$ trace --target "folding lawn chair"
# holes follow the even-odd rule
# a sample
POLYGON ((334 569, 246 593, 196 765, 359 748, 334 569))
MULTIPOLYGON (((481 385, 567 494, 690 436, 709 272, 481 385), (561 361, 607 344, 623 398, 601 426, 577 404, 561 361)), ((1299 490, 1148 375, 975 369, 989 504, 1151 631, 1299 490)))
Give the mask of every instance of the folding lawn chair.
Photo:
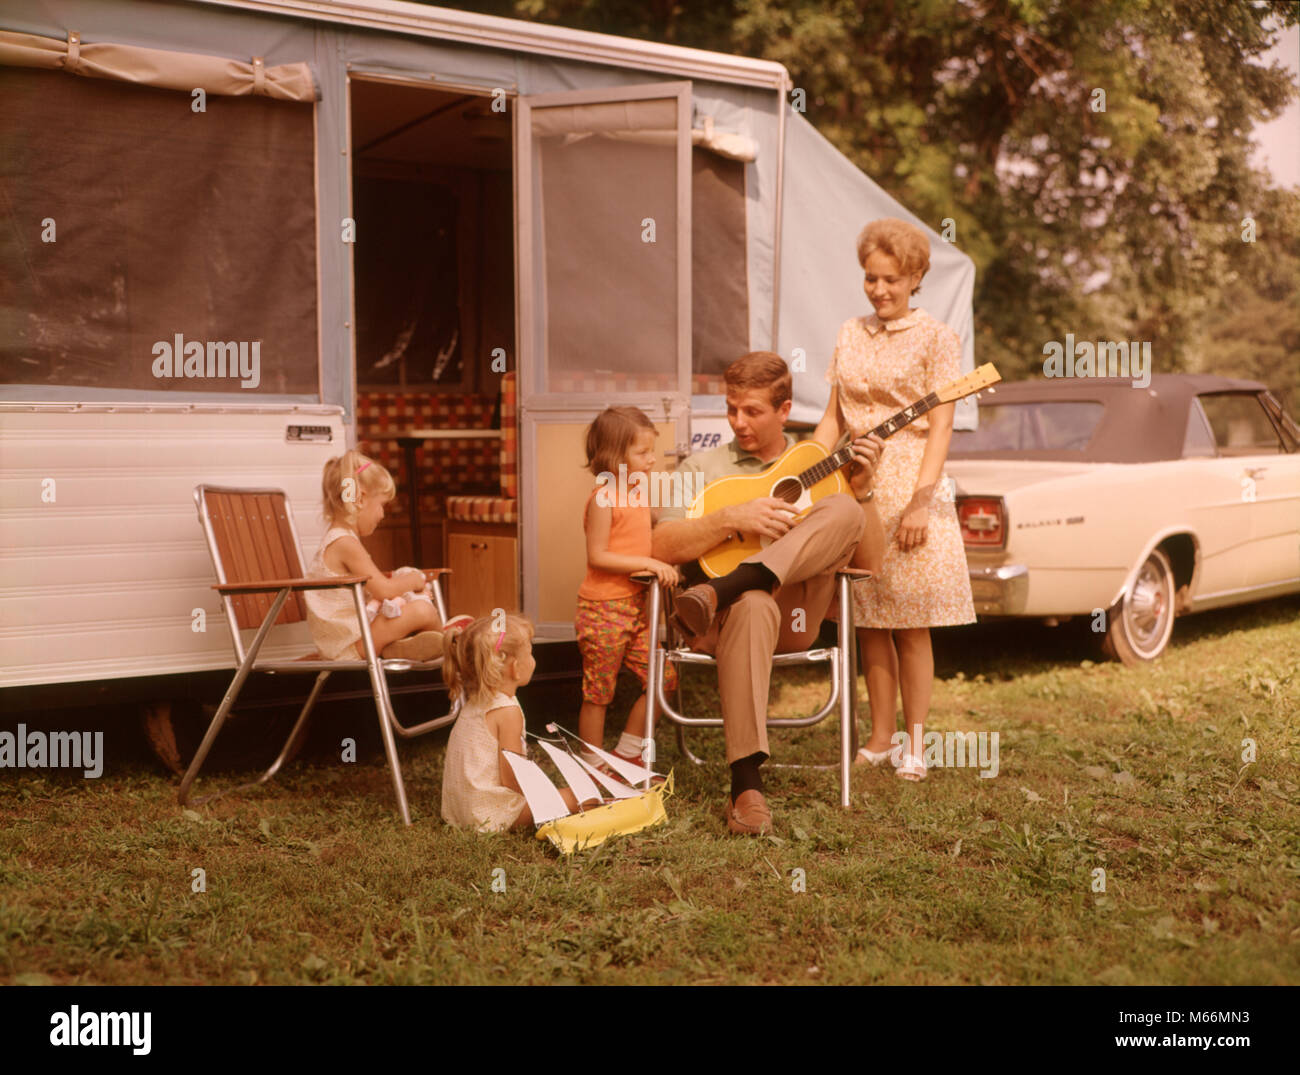
MULTIPOLYGON (((767 727, 805 727, 816 724, 838 708, 840 725, 840 805, 847 809, 850 804, 850 772, 857 745, 856 714, 856 642, 851 610, 850 591, 850 583, 871 578, 870 571, 846 567, 836 573, 837 595, 840 611, 837 646, 775 654, 772 668, 828 663, 831 683, 829 699, 815 714, 796 718, 768 718, 767 727)), ((663 686, 667 664, 717 667, 714 656, 690 650, 669 623, 667 646, 659 640, 659 625, 663 621, 664 587, 651 584, 649 618, 650 651, 647 674, 646 739, 653 740, 655 724, 660 713, 677 726, 678 745, 686 758, 698 765, 705 763, 691 751, 685 738, 688 727, 723 727, 722 717, 689 717, 680 712, 680 678, 676 708, 669 700, 663 686)), ((834 765, 783 765, 777 767, 831 769, 834 765)))
MULTIPOLYGON (((213 587, 220 592, 238 664, 237 671, 181 783, 178 801, 186 805, 191 787, 251 671, 316 674, 316 681, 279 755, 260 779, 231 790, 244 790, 267 782, 279 771, 302 732, 329 676, 337 670, 368 670, 384 745, 402 820, 410 825, 408 802, 396 752, 394 733, 408 739, 443 727, 455 721, 460 706, 453 704, 450 713, 408 728, 397 721, 386 681, 388 672, 440 669, 443 659, 421 662, 378 658, 365 611, 364 576, 347 576, 326 580, 305 578, 300 555, 300 544, 284 491, 277 489, 239 489, 200 484, 193 492, 218 581, 213 587), (314 652, 296 660, 257 659, 272 626, 306 620, 304 590, 350 587, 360 622, 365 658, 320 659, 314 652), (254 628, 258 630, 246 651, 240 630, 254 628)), ((433 598, 444 623, 448 615, 438 579, 447 569, 430 570, 433 598)))

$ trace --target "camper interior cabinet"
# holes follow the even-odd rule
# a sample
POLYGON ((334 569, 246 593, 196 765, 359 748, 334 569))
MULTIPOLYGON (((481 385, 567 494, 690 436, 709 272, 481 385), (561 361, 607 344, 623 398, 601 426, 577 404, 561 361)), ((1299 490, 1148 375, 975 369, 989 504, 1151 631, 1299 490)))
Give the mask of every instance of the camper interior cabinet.
POLYGON ((511 610, 520 607, 517 580, 518 546, 515 526, 507 524, 478 524, 453 520, 448 523, 445 563, 452 571, 449 587, 455 612, 477 616, 490 615, 495 608, 511 610))

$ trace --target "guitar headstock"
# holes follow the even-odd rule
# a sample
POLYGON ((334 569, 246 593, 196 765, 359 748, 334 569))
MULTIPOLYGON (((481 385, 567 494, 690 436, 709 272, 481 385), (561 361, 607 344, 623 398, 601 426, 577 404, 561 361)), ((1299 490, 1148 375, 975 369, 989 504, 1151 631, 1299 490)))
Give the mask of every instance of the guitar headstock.
POLYGON ((953 402, 980 391, 1000 381, 1001 378, 992 363, 985 363, 964 377, 938 390, 935 394, 942 403, 953 402))

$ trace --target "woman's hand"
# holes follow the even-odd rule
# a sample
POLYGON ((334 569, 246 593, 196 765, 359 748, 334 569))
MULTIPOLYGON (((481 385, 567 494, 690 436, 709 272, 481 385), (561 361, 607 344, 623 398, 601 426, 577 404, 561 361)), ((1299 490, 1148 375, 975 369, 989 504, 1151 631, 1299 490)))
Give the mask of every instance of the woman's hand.
POLYGON ((896 541, 900 549, 908 551, 925 543, 927 535, 929 508, 925 503, 918 503, 915 497, 904 512, 897 532, 896 541))

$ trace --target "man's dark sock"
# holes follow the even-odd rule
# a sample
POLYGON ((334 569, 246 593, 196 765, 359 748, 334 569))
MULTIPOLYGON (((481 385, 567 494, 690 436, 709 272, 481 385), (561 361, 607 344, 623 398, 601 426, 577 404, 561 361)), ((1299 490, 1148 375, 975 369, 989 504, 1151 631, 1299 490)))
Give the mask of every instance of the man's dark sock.
POLYGON ((754 589, 772 590, 779 581, 772 571, 762 564, 752 563, 743 563, 727 575, 709 580, 705 583, 715 589, 718 597, 718 610, 725 608, 738 598, 743 592, 754 589))
POLYGON ((760 751, 731 763, 731 799, 733 804, 739 795, 748 790, 764 791, 760 766, 768 757, 760 751))

